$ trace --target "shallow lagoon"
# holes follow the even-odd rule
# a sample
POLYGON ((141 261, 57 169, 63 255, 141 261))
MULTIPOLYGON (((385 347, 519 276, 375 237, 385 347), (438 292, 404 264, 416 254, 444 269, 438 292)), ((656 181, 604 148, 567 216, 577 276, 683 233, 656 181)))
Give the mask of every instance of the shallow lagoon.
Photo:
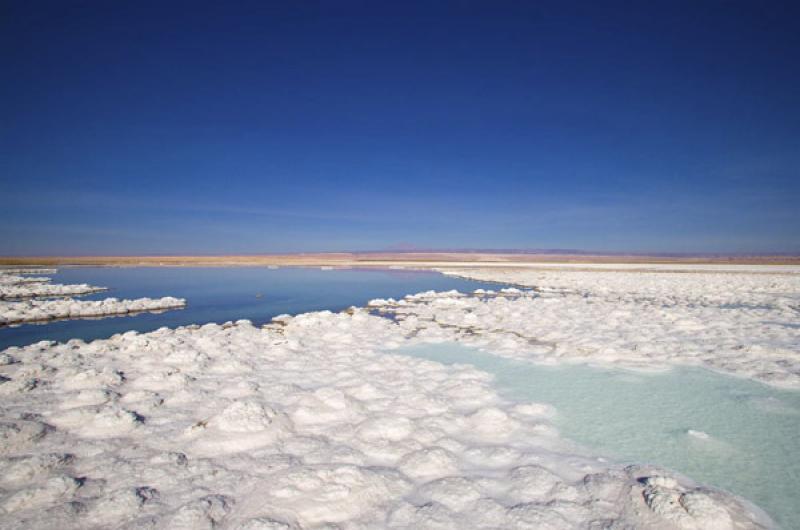
POLYGON ((725 489, 753 501, 785 529, 800 527, 800 392, 781 390, 748 380, 727 376, 699 368, 682 367, 663 372, 645 373, 580 365, 544 366, 505 359, 457 344, 445 343, 404 348, 395 352, 450 364, 469 364, 494 375, 498 391, 511 400, 546 403, 554 406, 556 413, 552 421, 564 436, 588 448, 591 453, 606 455, 618 461, 655 463, 680 472, 695 480, 725 489))
POLYGON ((96 320, 69 320, 0 329, 0 348, 30 344, 42 340, 66 341, 72 338, 91 339, 102 338, 130 330, 151 331, 163 326, 171 327, 246 319, 261 324, 282 313, 294 314, 325 309, 336 311, 352 306, 364 306, 372 298, 400 298, 407 294, 430 290, 451 290, 469 291, 479 288, 497 288, 487 283, 448 277, 435 272, 379 269, 321 270, 317 268, 292 268, 270 269, 262 267, 217 268, 107 268, 81 267, 59 269, 57 274, 49 275, 55 283, 87 283, 91 285, 109 287, 108 291, 76 298, 82 300, 95 300, 109 297, 126 298, 174 296, 187 299, 187 308, 157 314, 147 313, 131 316, 105 318, 96 320))

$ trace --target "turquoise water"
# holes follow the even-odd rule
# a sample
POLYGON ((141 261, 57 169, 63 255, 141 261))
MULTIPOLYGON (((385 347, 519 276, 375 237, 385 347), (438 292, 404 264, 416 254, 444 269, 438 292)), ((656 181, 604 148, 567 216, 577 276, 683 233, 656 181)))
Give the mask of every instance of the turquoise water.
POLYGON ((595 454, 602 454, 623 462, 655 463, 677 471, 703 483, 714 485, 749 499, 763 509, 783 528, 800 528, 800 392, 780 390, 749 380, 727 376, 699 368, 680 368, 658 373, 643 373, 578 365, 542 366, 505 359, 456 344, 438 344, 402 349, 394 352, 451 364, 457 363, 470 364, 495 376, 498 392, 513 400, 550 403, 558 412, 553 422, 563 435, 587 447, 595 454))
POLYGON ((13 328, 0 328, 0 349, 47 340, 65 341, 71 338, 96 339, 131 330, 149 331, 165 326, 169 327, 244 319, 249 319, 258 324, 267 322, 274 316, 284 313, 294 314, 325 309, 336 311, 352 306, 363 306, 372 298, 399 298, 407 294, 430 290, 444 290, 457 289, 464 292, 480 288, 497 288, 489 284, 449 277, 435 272, 377 269, 322 270, 311 268, 292 268, 270 269, 262 267, 214 268, 97 268, 62 268, 52 276, 54 283, 82 283, 110 287, 108 291, 78 298, 82 300, 102 299, 107 297, 128 298, 173 296, 187 299, 187 308, 157 314, 145 313, 134 316, 116 317, 93 320, 69 320, 40 324, 28 324, 13 328))

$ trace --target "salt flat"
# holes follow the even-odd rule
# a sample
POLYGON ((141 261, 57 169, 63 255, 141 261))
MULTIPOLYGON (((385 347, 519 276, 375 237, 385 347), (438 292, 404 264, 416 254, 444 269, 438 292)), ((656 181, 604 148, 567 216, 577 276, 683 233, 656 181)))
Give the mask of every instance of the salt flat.
POLYGON ((728 494, 700 487, 668 472, 643 466, 621 468, 600 460, 576 456, 548 423, 546 407, 506 403, 493 392, 489 376, 476 370, 380 353, 380 349, 407 344, 406 329, 359 309, 350 314, 322 312, 281 318, 266 330, 244 323, 161 330, 141 335, 133 332, 90 343, 40 344, 6 350, 3 360, 3 476, 2 519, 5 527, 68 527, 241 528, 388 527, 563 528, 613 524, 655 528, 755 528, 765 521, 728 494))
POLYGON ((402 318, 401 325, 421 329, 418 333, 432 340, 458 340, 509 357, 540 362, 577 362, 610 363, 641 369, 655 369, 675 364, 699 365, 785 387, 800 388, 800 269, 781 270, 781 274, 751 273, 745 265, 740 272, 720 273, 698 270, 693 274, 670 272, 497 269, 446 269, 443 273, 481 280, 515 284, 527 290, 505 290, 496 295, 463 296, 457 293, 440 293, 394 301, 374 301, 372 307, 402 318))
POLYGON ((519 271, 469 269, 456 274, 532 286, 531 290, 507 289, 469 293, 420 293, 401 300, 374 300, 367 308, 279 317, 263 329, 244 321, 118 335, 94 342, 41 343, 5 350, 1 356, 2 438, 0 521, 7 528, 386 528, 759 528, 771 525, 765 515, 741 499, 649 465, 624 466, 589 456, 559 435, 550 422, 551 408, 542 404, 509 402, 495 393, 490 375, 468 366, 454 366, 383 352, 415 344, 452 341, 478 346, 494 354, 539 362, 598 362, 649 369, 677 364, 700 364, 785 387, 797 385, 797 276, 761 274, 519 271))

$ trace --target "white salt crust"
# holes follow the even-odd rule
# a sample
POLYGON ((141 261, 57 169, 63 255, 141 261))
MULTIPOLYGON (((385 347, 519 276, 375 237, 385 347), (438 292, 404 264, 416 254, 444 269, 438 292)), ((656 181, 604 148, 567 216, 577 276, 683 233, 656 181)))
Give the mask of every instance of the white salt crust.
POLYGON ((44 298, 78 296, 107 290, 105 287, 98 287, 85 284, 72 284, 68 285, 58 284, 49 284, 51 278, 22 276, 8 271, 24 272, 37 272, 37 269, 0 269, 0 301, 33 298, 44 298))
POLYGON ((732 273, 697 272, 693 273, 500 269, 446 270, 445 274, 480 280, 515 284, 528 289, 505 288, 496 292, 479 290, 470 297, 459 293, 423 293, 400 300, 372 300, 370 308, 396 318, 406 330, 430 341, 456 340, 505 357, 542 363, 581 362, 616 365, 652 371, 676 364, 697 365, 783 387, 800 388, 800 274, 732 273))
POLYGON ((12 274, 3 274, 0 270, 0 286, 15 285, 33 283, 45 283, 51 280, 49 277, 33 276, 24 276, 12 274))
MULTIPOLYGON (((688 272, 716 272, 786 274, 800 274, 800 266, 796 265, 766 264, 684 263, 593 263, 537 262, 522 263, 494 262, 474 262, 461 265, 454 265, 455 269, 472 269, 474 264, 480 269, 490 269, 495 268, 504 269, 549 270, 553 269, 562 270, 610 271, 635 271, 688 272)), ((449 265, 448 269, 453 270, 449 265)))
POLYGON ((18 276, 14 273, 25 273, 57 272, 49 269, 0 269, 0 326, 21 324, 27 322, 41 322, 58 319, 85 318, 94 318, 147 311, 158 311, 177 308, 185 306, 185 300, 171 297, 165 297, 158 299, 143 298, 132 300, 120 300, 112 297, 99 301, 78 301, 67 297, 105 291, 106 287, 97 287, 86 284, 49 284, 50 278, 18 276), (33 298, 55 298, 61 296, 62 300, 29 300, 33 298))
POLYGON ((177 308, 185 306, 186 300, 172 297, 163 297, 158 299, 144 298, 130 300, 111 298, 95 301, 81 301, 70 299, 48 300, 27 300, 15 302, 0 302, 0 326, 17 324, 27 322, 38 322, 59 319, 90 318, 141 312, 146 311, 157 311, 177 308))
MULTIPOLYGON (((321 312, 282 317, 263 329, 244 322, 160 330, 145 334, 131 332, 92 342, 42 343, 3 351, 0 390, 0 524, 4 528, 167 528, 171 529, 380 528, 580 528, 729 529, 762 528, 770 523, 762 513, 728 494, 696 485, 667 471, 645 466, 620 467, 586 455, 559 436, 547 420, 549 407, 505 402, 493 392, 489 375, 468 366, 450 366, 405 356, 385 354, 382 350, 417 343, 430 327, 415 328, 372 315, 364 308, 342 313, 321 312)), ((464 297, 423 295, 408 305, 458 304, 464 297)))
POLYGON ((54 274, 58 271, 53 268, 34 268, 31 267, 27 268, 0 268, 0 274, 12 274, 16 275, 21 274, 54 274))
POLYGON ((25 282, 14 285, 0 284, 0 300, 7 300, 46 297, 65 297, 83 295, 108 290, 104 287, 98 287, 85 284, 50 284, 42 282, 25 282))

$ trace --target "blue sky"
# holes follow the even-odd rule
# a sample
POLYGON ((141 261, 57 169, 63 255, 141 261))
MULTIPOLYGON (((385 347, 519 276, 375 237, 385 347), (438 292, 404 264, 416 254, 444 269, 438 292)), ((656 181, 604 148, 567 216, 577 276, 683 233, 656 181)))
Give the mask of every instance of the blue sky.
POLYGON ((567 2, 238 2, 234 5, 197 2, 4 2, 0 8, 0 55, 4 80, 0 85, 0 254, 242 253, 430 248, 556 248, 649 252, 800 252, 800 33, 795 30, 799 4, 762 2, 571 3, 567 2))

